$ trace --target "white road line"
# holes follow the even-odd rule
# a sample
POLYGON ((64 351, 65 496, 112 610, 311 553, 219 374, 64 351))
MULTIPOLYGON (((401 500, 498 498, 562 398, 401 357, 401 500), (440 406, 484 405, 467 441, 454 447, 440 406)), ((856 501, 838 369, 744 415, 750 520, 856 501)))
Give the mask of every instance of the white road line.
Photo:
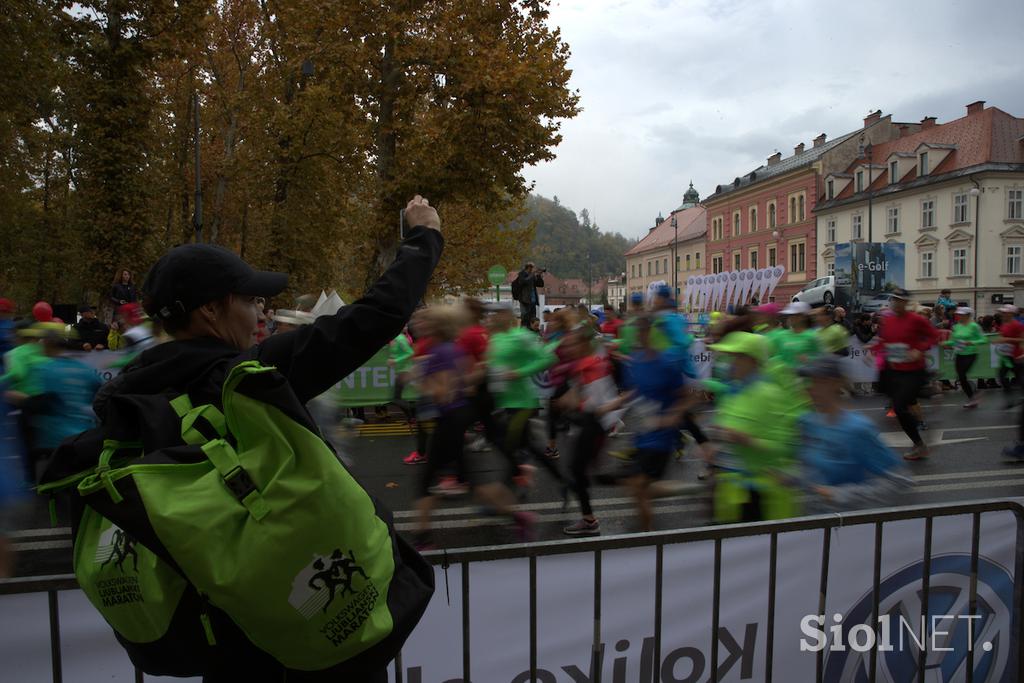
POLYGON ((922 493, 989 488, 995 489, 1000 488, 1024 487, 1024 477, 1021 478, 1005 478, 997 481, 967 482, 959 484, 943 484, 914 487, 913 491, 922 493))
POLYGON ((70 534, 70 527, 56 527, 52 528, 45 528, 10 531, 5 535, 10 539, 14 539, 30 537, 65 536, 70 534))
POLYGON ((68 548, 73 548, 70 538, 66 540, 15 543, 11 544, 11 548, 15 551, 31 551, 52 550, 68 548))

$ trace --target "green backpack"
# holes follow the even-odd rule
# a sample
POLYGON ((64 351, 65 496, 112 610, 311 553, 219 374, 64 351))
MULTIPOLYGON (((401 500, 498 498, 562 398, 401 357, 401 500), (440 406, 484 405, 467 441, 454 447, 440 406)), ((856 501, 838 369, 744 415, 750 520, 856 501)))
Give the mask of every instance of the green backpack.
POLYGON ((136 665, 151 674, 188 675, 200 674, 225 626, 238 628, 251 643, 288 669, 325 673, 325 680, 385 668, 423 613, 433 591, 433 571, 393 530, 389 517, 359 485, 317 433, 282 375, 251 360, 232 368, 222 388, 223 413, 211 404, 192 406, 188 397, 152 396, 124 402, 117 424, 144 421, 161 404, 180 420, 181 445, 149 450, 146 425, 140 426, 139 440, 105 439, 96 467, 40 488, 47 491, 77 489, 80 504, 75 509, 74 570, 84 592, 114 630, 136 665))

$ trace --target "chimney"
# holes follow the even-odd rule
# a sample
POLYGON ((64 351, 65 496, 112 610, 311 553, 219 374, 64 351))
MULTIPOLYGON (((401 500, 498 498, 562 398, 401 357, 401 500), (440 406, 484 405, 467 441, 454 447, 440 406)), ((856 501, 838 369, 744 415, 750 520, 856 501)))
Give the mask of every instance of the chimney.
POLYGON ((822 133, 818 137, 814 138, 813 143, 813 147, 818 147, 826 142, 826 134, 822 133))
POLYGON ((967 114, 970 115, 982 112, 984 108, 985 101, 980 100, 975 102, 971 103, 966 106, 967 114))
POLYGON ((794 155, 798 155, 804 152, 805 147, 804 143, 801 143, 794 147, 794 155))
POLYGON ((904 137, 909 134, 909 126, 905 124, 899 124, 899 136, 900 138, 904 137))
POLYGON ((936 117, 932 116, 924 117, 921 121, 922 130, 924 129, 928 129, 936 125, 936 117))
POLYGON ((772 156, 768 157, 767 161, 767 165, 770 166, 774 165, 780 161, 781 161, 781 152, 775 152, 772 156))
POLYGON ((867 116, 864 120, 864 129, 880 121, 882 113, 881 110, 877 110, 867 116))

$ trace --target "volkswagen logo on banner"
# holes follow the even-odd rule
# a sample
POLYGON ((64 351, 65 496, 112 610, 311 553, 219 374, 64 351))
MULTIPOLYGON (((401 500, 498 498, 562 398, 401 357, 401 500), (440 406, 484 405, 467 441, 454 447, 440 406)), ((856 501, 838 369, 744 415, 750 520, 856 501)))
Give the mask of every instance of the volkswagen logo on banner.
POLYGON ((830 634, 829 645, 825 648, 824 681, 869 681, 871 650, 847 646, 843 651, 832 651, 835 633, 849 634, 852 629, 871 627, 877 631, 877 680, 892 683, 915 680, 921 648, 918 643, 923 642, 925 650, 925 680, 929 683, 950 683, 967 680, 968 650, 973 651, 973 680, 977 683, 1015 683, 1013 640, 1013 580, 1004 568, 983 557, 978 557, 977 607, 972 616, 970 605, 971 557, 967 554, 935 556, 931 561, 927 620, 923 639, 921 631, 923 562, 916 562, 881 581, 879 593, 879 614, 888 626, 871 625, 873 596, 870 590, 844 614, 840 626, 834 626, 833 615, 827 615, 822 629, 830 634))

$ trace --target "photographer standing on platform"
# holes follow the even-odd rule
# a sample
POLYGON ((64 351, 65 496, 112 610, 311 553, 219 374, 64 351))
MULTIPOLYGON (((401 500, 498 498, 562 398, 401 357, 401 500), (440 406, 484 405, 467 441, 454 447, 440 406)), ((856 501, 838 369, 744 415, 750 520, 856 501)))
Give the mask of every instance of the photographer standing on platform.
POLYGON ((537 269, 534 263, 527 262, 517 276, 516 280, 513 284, 513 295, 521 305, 520 316, 522 327, 529 328, 530 322, 536 316, 539 302, 538 288, 544 287, 542 274, 547 272, 547 268, 537 269))

